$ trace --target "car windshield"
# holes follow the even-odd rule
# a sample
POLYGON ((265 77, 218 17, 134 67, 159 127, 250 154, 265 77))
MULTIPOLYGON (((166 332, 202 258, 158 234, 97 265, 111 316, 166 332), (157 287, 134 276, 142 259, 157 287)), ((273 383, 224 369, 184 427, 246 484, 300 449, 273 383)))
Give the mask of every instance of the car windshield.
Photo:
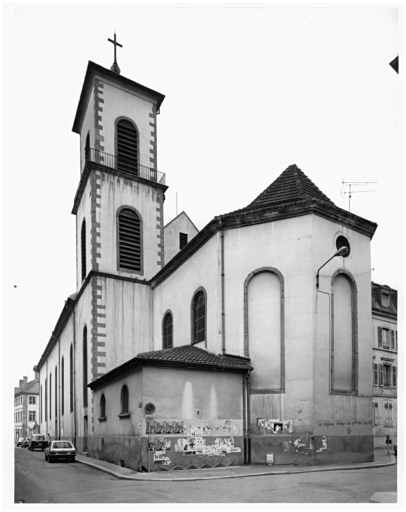
POLYGON ((39 436, 33 436, 33 440, 38 441, 44 441, 45 439, 45 437, 43 436, 37 435, 39 436))
POLYGON ((53 443, 53 448, 56 449, 62 449, 64 448, 73 449, 73 447, 71 443, 67 441, 59 441, 53 443))

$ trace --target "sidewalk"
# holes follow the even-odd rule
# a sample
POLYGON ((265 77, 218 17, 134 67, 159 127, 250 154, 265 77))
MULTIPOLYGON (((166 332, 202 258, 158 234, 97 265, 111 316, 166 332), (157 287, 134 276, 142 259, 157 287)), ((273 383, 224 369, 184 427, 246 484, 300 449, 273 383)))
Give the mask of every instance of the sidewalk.
POLYGON ((374 455, 375 461, 370 463, 352 464, 337 464, 318 466, 270 465, 231 466, 219 468, 164 471, 146 473, 142 473, 104 461, 90 457, 80 453, 77 454, 76 461, 98 470, 103 471, 115 477, 120 479, 140 481, 189 481, 222 479, 260 476, 271 475, 282 475, 298 473, 312 473, 326 471, 353 470, 371 468, 384 467, 396 464, 396 457, 393 455, 388 455, 387 451, 379 450, 375 450, 374 455))

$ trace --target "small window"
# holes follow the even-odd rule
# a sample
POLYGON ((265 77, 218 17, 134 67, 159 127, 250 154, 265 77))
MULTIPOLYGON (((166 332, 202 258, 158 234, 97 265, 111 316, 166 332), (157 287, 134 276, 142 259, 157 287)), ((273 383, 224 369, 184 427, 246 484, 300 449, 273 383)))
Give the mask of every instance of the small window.
POLYGON ((338 250, 342 248, 342 247, 346 247, 348 250, 347 254, 343 257, 348 257, 350 254, 350 246, 349 242, 346 237, 345 237, 341 235, 337 237, 336 242, 336 249, 338 250))
POLYGON ((125 384, 122 388, 121 393, 121 414, 125 414, 129 413, 129 394, 128 389, 126 385, 125 384))
POLYGON ((179 248, 182 249, 187 245, 188 241, 188 235, 184 233, 179 233, 179 248))
POLYGON ((35 422, 36 420, 36 412, 34 411, 29 411, 29 421, 31 422, 35 422))
POLYGON ((389 293, 385 292, 382 291, 382 306, 385 307, 389 307, 390 305, 390 297, 389 293))
POLYGON ((136 212, 129 208, 123 208, 118 215, 118 248, 119 268, 140 272, 141 268, 141 224, 140 219, 136 212))
POLYGON ((36 402, 36 397, 34 396, 29 396, 29 404, 34 404, 35 406, 36 402))
POLYGON ((169 311, 164 317, 163 324, 163 348, 165 349, 172 348, 173 344, 173 322, 172 315, 169 311))
POLYGON ((105 396, 103 393, 100 400, 100 418, 105 418, 106 416, 106 403, 105 396))
POLYGON ((138 132, 134 125, 129 120, 122 119, 117 124, 116 130, 117 164, 118 170, 132 173, 138 176, 138 132))
POLYGON ((193 301, 192 307, 193 325, 193 344, 195 344, 206 340, 206 301, 204 292, 202 290, 195 294, 193 301))

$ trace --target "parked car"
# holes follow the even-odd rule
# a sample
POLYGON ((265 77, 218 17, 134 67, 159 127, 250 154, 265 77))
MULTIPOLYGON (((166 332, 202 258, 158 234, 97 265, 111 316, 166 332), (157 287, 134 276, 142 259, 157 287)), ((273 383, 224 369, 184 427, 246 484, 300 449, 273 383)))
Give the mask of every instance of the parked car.
POLYGON ((29 444, 28 449, 31 451, 37 449, 41 449, 43 452, 48 445, 48 441, 47 441, 45 436, 43 435, 37 434, 33 434, 29 444))
POLYGON ((29 445, 30 439, 31 438, 27 437, 23 439, 21 447, 22 446, 23 448, 27 448, 29 445))
POLYGON ((51 441, 45 449, 45 459, 50 463, 54 460, 60 459, 64 459, 69 461, 75 461, 76 453, 75 447, 73 445, 70 441, 62 440, 58 440, 56 441, 51 441))
POLYGON ((16 445, 18 448, 18 446, 22 446, 22 441, 23 443, 24 439, 25 438, 22 437, 18 438, 16 445))

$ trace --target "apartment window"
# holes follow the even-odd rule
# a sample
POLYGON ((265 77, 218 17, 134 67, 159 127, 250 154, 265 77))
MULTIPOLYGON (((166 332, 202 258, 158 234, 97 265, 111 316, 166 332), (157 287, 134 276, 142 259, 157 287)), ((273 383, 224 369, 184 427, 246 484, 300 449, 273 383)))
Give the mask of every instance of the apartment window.
POLYGON ((378 403, 374 403, 373 406, 374 419, 374 423, 375 425, 379 425, 380 423, 379 409, 379 405, 378 403))
POLYGON ((121 393, 121 414, 127 414, 129 411, 129 395, 128 388, 125 384, 122 388, 121 393))
POLYGON ((386 401, 384 403, 384 426, 390 427, 393 426, 393 406, 392 402, 386 401))
POLYGON ((376 386, 378 386, 378 364, 373 364, 373 384, 376 386))
POLYGON ((182 249, 187 245, 188 241, 188 235, 184 233, 179 233, 179 248, 182 249))
POLYGON ((86 275, 86 223, 85 218, 82 223, 81 232, 81 271, 82 281, 85 279, 86 275))
POLYGON ((205 293, 202 289, 195 294, 192 303, 192 320, 193 330, 192 345, 206 340, 206 298, 205 293))
POLYGON ((117 122, 116 129, 116 139, 117 161, 118 170, 132 173, 138 176, 138 132, 133 123, 126 119, 122 119, 117 122))
POLYGON ((29 421, 31 422, 35 422, 36 420, 36 412, 34 411, 29 411, 29 421))
POLYGON ((164 317, 163 324, 163 348, 165 349, 172 348, 173 344, 173 318, 171 312, 167 312, 164 317))
POLYGON ((391 371, 391 367, 388 365, 383 365, 384 383, 384 387, 390 387, 391 385, 391 381, 390 377, 391 371))
POLYGON ((382 306, 385 307, 389 307, 390 305, 390 297, 389 293, 386 292, 382 292, 382 306))
POLYGON ((391 346, 391 350, 396 350, 395 337, 395 331, 393 330, 390 331, 391 346))
POLYGON ((34 396, 29 396, 29 404, 34 404, 35 406, 36 402, 36 397, 34 396))
POLYGON ((100 400, 100 418, 105 418, 106 416, 106 403, 105 396, 103 393, 100 400))
POLYGON ((119 269, 124 269, 137 272, 141 272, 142 266, 142 253, 141 220, 138 214, 133 209, 127 208, 122 208, 118 214, 118 261, 119 269))
POLYGON ((397 387, 397 369, 396 367, 392 367, 392 383, 393 387, 397 387))
POLYGON ((86 407, 88 406, 88 394, 87 387, 88 379, 87 366, 88 368, 87 359, 87 328, 85 325, 83 332, 83 406, 86 407))
POLYGON ((395 336, 394 331, 386 328, 378 327, 378 348, 383 348, 388 350, 393 349, 391 350, 395 350, 395 336))

